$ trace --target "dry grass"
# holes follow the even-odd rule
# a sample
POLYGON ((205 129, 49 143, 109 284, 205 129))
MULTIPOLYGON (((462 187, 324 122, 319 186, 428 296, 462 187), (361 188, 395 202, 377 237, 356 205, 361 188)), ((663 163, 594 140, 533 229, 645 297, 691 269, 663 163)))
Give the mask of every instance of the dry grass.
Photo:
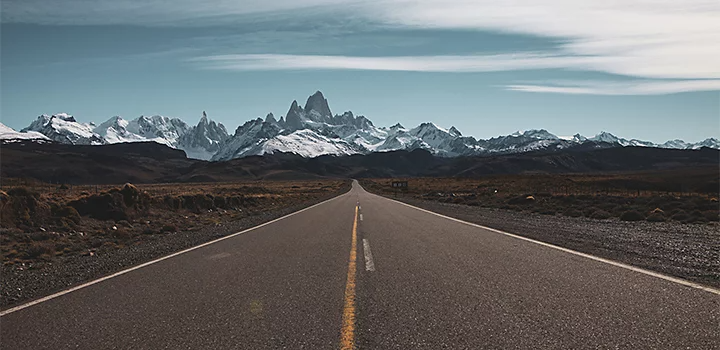
POLYGON ((5 186, 0 196, 0 250, 5 264, 48 261, 57 256, 93 254, 97 249, 115 249, 137 244, 168 234, 197 230, 207 226, 220 226, 225 223, 262 212, 296 205, 341 192, 349 188, 349 182, 338 180, 309 181, 256 181, 225 183, 200 183, 94 186, 61 186, 29 182, 18 182, 13 186, 5 186))
POLYGON ((720 208, 718 201, 718 170, 699 170, 622 174, 563 174, 553 175, 545 174, 490 176, 476 179, 454 178, 367 179, 362 182, 363 186, 370 191, 390 196, 406 196, 420 199, 544 214, 576 217, 583 216, 595 219, 617 218, 622 220, 659 222, 671 220, 686 223, 697 223, 716 222, 720 220, 720 208), (409 189, 400 191, 390 187, 390 182, 399 180, 408 181, 409 189))

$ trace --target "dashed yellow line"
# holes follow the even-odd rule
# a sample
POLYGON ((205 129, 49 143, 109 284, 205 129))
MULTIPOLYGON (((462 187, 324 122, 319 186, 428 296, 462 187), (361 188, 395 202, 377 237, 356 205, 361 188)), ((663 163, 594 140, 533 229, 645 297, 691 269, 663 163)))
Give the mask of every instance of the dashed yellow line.
POLYGON ((341 350, 350 350, 354 349, 355 345, 354 335, 355 331, 355 302, 356 272, 357 242, 358 207, 358 205, 355 208, 355 215, 352 232, 352 237, 350 255, 348 267, 348 271, 344 299, 343 318, 341 334, 341 350))

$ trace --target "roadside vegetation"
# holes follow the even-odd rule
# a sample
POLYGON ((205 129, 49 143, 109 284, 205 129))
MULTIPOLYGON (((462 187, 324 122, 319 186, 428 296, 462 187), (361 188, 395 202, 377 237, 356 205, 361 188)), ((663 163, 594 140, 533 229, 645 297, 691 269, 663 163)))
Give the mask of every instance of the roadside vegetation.
POLYGON ((672 222, 699 224, 720 222, 720 204, 718 200, 720 187, 718 170, 714 168, 645 173, 584 175, 576 174, 531 174, 490 176, 478 178, 418 178, 396 179, 368 179, 362 181, 363 186, 370 191, 384 195, 507 210, 573 217, 583 217, 600 220, 613 219, 625 221, 672 222), (392 181, 408 181, 408 188, 399 190, 390 186, 392 181))
POLYGON ((223 183, 198 183, 102 186, 83 186, 53 185, 27 181, 4 179, 3 189, 0 193, 0 251, 5 266, 12 265, 22 268, 37 268, 61 258, 77 256, 91 256, 159 240, 177 233, 190 233, 209 227, 221 227, 231 222, 263 213, 310 203, 339 194, 349 189, 349 181, 332 180, 310 181, 262 181, 223 183))

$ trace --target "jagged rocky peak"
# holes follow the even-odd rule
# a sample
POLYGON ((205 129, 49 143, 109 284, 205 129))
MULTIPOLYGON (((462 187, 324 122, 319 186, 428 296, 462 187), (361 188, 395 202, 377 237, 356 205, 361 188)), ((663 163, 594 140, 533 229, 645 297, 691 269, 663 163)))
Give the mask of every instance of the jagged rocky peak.
POLYGON ((286 115, 285 123, 288 129, 294 130, 298 130, 303 128, 303 124, 302 119, 303 109, 298 105, 297 100, 294 100, 291 105, 291 106, 286 115))
POLYGON ((612 134, 606 131, 602 131, 593 137, 589 140, 604 142, 613 143, 619 142, 620 140, 619 138, 612 134))
POLYGON ((421 137, 426 134, 433 133, 441 132, 444 133, 449 133, 448 131, 442 128, 431 122, 424 122, 419 125, 419 126, 415 128, 410 131, 412 134, 417 135, 421 137))
POLYGON ((328 104, 327 100, 320 91, 316 91, 315 93, 308 98, 306 103, 304 109, 306 113, 310 113, 313 111, 317 112, 318 116, 322 118, 316 121, 328 122, 332 122, 332 114, 328 104))
POLYGON ((583 142, 587 141, 587 137, 584 136, 578 133, 577 132, 574 136, 573 134, 572 140, 575 142, 583 142))
POLYGON ((368 129, 375 126, 374 125, 369 119, 368 119, 364 116, 360 115, 362 116, 357 116, 355 119, 355 126, 361 129, 368 129))
POLYGON ((277 121, 274 116, 273 113, 269 113, 266 115, 265 122, 270 123, 277 123, 277 121))
POLYGON ((355 121, 355 117, 351 111, 346 111, 341 115, 337 115, 334 117, 333 124, 338 125, 354 125, 355 121))
POLYGON ((396 124, 390 127, 390 129, 394 130, 405 129, 405 127, 399 123, 396 123, 396 124))
POLYGON ((462 137, 462 133, 454 126, 453 126, 449 129, 449 133, 453 136, 458 137, 462 137))
POLYGON ((558 139, 559 138, 555 135, 549 132, 545 129, 532 129, 525 132, 524 136, 532 137, 532 138, 548 140, 558 139))
POLYGON ((75 118, 73 116, 66 113, 59 113, 51 116, 51 118, 59 118, 65 121, 70 122, 77 122, 75 118))

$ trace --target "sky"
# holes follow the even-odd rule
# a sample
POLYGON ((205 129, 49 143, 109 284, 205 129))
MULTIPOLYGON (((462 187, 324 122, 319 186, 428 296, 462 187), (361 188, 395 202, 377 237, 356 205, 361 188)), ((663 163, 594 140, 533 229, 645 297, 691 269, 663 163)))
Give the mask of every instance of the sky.
POLYGON ((117 114, 126 119, 157 114, 180 118, 194 125, 205 110, 211 119, 224 123, 230 132, 245 121, 272 113, 278 118, 286 113, 293 99, 303 103, 317 89, 323 92, 335 114, 350 110, 382 127, 400 123, 409 128, 429 120, 443 127, 455 126, 465 134, 484 139, 521 130, 544 128, 562 137, 579 133, 589 137, 605 130, 618 136, 660 142, 680 138, 693 143, 720 134, 720 2, 689 0, 515 0, 511 1, 461 0, 205 0, 3 0, 0 4, 0 122, 18 130, 26 126, 40 114, 70 113, 83 122, 102 122, 117 114))

